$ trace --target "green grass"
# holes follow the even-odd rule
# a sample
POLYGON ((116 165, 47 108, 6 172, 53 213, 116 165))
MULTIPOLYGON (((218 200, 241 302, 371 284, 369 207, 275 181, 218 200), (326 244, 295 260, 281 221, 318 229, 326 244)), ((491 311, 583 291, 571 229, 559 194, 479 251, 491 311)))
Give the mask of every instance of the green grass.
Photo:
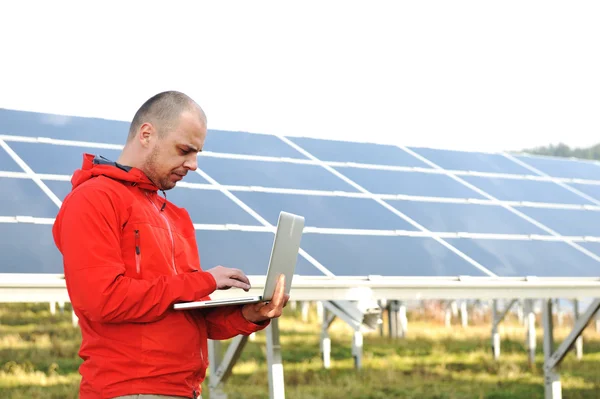
MULTIPOLYGON (((426 399, 477 398, 496 399, 543 398, 543 360, 541 327, 539 327, 536 362, 533 368, 529 367, 525 350, 525 329, 513 320, 501 325, 502 353, 500 361, 496 362, 491 357, 489 320, 482 320, 465 329, 458 326, 446 328, 437 320, 409 314, 409 332, 405 339, 392 340, 375 332, 364 334, 363 368, 356 371, 351 354, 351 330, 337 320, 330 329, 332 341, 331 369, 323 369, 319 351, 320 326, 313 312, 308 322, 304 323, 296 312, 286 307, 286 313, 280 321, 282 352, 285 370, 286 399, 341 398, 411 398, 426 399)), ((0 390, 2 398, 23 398, 66 399, 78 397, 79 371, 80 360, 77 355, 80 337, 79 330, 71 326, 69 305, 64 313, 50 314, 48 304, 2 304, 0 308, 0 390)), ((575 399, 600 398, 600 334, 589 328, 584 333, 584 357, 580 362, 570 353, 560 367, 564 398, 575 399)), ((268 398, 268 382, 265 351, 265 333, 259 333, 254 341, 249 342, 225 387, 231 398, 268 398)), ((556 328, 555 341, 563 339, 569 332, 568 328, 556 328)), ((202 397, 210 399, 210 392, 205 392, 202 397)))

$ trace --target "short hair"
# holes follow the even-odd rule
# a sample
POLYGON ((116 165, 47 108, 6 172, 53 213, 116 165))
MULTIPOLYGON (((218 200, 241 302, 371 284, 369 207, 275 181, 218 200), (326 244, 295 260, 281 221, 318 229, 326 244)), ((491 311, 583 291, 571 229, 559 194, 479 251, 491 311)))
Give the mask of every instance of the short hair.
POLYGON ((140 126, 144 123, 149 122, 153 124, 157 129, 159 137, 164 137, 165 132, 174 125, 183 111, 188 110, 198 112, 199 116, 206 122, 206 117, 202 109, 195 101, 185 94, 177 91, 166 91, 157 94, 148 99, 137 111, 130 125, 128 137, 128 141, 134 138, 140 126))

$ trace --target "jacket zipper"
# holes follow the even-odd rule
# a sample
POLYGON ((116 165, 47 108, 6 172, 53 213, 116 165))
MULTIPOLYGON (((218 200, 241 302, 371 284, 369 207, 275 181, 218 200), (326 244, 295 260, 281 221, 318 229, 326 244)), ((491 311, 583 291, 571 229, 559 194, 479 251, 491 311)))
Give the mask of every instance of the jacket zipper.
POLYGON ((139 230, 134 230, 135 232, 135 250, 136 266, 136 270, 138 274, 140 273, 141 253, 140 243, 139 234, 139 230))
POLYGON ((165 220, 168 230, 171 242, 172 254, 171 252, 172 263, 172 267, 175 274, 178 274, 177 269, 176 271, 174 252, 174 241, 172 233, 170 224, 166 216, 160 211, 156 205, 146 193, 147 198, 152 204, 157 211, 160 216, 165 220))

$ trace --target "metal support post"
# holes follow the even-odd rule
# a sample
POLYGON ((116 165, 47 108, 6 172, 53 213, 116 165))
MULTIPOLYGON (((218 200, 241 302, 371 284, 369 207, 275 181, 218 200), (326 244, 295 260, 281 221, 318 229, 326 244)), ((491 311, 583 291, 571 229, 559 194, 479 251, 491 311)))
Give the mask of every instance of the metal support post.
POLYGON ((517 316, 519 323, 523 325, 524 323, 524 307, 523 302, 521 299, 519 302, 518 300, 517 312, 517 316))
POLYGON ((499 319, 498 308, 498 300, 493 300, 492 307, 492 349, 494 360, 498 360, 500 356, 500 344, 501 346, 500 336, 498 330, 499 319))
POLYGON ((600 332, 600 312, 597 312, 595 318, 595 326, 596 332, 600 332))
POLYGON ((463 302, 462 300, 460 307, 460 311, 461 317, 462 327, 465 328, 468 326, 468 317, 467 302, 465 299, 463 302))
POLYGON ((389 338, 393 339, 397 338, 399 334, 398 327, 398 323, 399 319, 398 314, 399 306, 399 302, 395 300, 392 300, 388 302, 387 310, 388 308, 388 320, 389 338))
POLYGON ((223 384, 229 377, 236 362, 239 358, 248 340, 248 336, 243 335, 239 335, 233 338, 221 360, 221 345, 220 341, 208 340, 209 347, 210 375, 209 387, 211 394, 211 398, 226 399, 227 395, 223 391, 223 384))
MULTIPOLYGON (((575 348, 576 356, 578 360, 581 360, 583 355, 583 336, 581 335, 576 339, 575 344, 575 348)), ((573 302, 574 321, 578 320, 580 315, 579 300, 575 299, 573 302)))
POLYGON ((536 344, 536 329, 535 331, 536 317, 534 311, 534 305, 533 300, 527 298, 527 307, 526 305, 527 313, 527 332, 526 345, 528 352, 528 359, 530 367, 534 367, 535 363, 536 344))
POLYGON ((281 352, 279 327, 277 318, 271 320, 270 325, 266 328, 267 338, 267 359, 269 382, 269 399, 285 399, 283 366, 281 352))
POLYGON ((492 303, 492 349, 494 360, 498 360, 500 356, 500 350, 501 346, 500 335, 498 330, 498 326, 500 322, 504 319, 514 304, 517 303, 516 299, 510 302, 501 313, 498 308, 498 300, 493 300, 492 303))
POLYGON ((65 306, 65 302, 63 301, 59 301, 61 302, 58 302, 59 309, 61 314, 64 313, 65 306))
POLYGON ((399 336, 403 338, 405 337, 408 331, 408 327, 407 312, 406 306, 404 302, 400 302, 399 304, 398 315, 398 328, 399 336))
POLYGON ((320 346, 323 362, 324 368, 329 369, 330 367, 331 344, 331 340, 328 333, 328 328, 330 327, 336 316, 332 313, 325 309, 324 308, 323 317, 323 322, 321 336, 321 346, 320 346))
MULTIPOLYGON (((217 369, 223 358, 222 351, 222 342, 213 340, 208 340, 209 366, 210 377, 209 381, 212 382, 213 376, 217 376, 217 369)), ((209 385, 210 394, 211 398, 220 399, 227 399, 227 395, 222 389, 222 384, 218 384, 218 386, 211 385, 209 385)))
POLYGON ((317 300, 316 305, 317 319, 320 320, 322 320, 323 316, 324 307, 322 302, 317 300))
POLYGON ((78 320, 79 320, 74 310, 72 310, 72 323, 73 327, 78 327, 78 320))
POLYGON ((310 304, 308 301, 304 301, 301 303, 301 307, 302 317, 303 322, 308 322, 309 308, 310 304))
POLYGON ((451 305, 448 303, 445 310, 445 326, 448 328, 452 327, 451 326, 452 316, 451 309, 451 305))
POLYGON ((51 316, 56 314, 56 302, 52 301, 49 304, 49 308, 51 316))
POLYGON ((355 361, 355 365, 356 369, 360 369, 362 366, 362 360, 363 336, 361 330, 356 330, 353 335, 352 350, 352 354, 355 361))
POLYGON ((588 308, 585 313, 577 319, 571 332, 555 351, 553 347, 552 308, 552 301, 548 300, 544 300, 543 305, 544 339, 544 350, 545 360, 544 364, 545 386, 545 399, 562 399, 562 393, 559 374, 557 372, 556 368, 564 358, 576 340, 581 334, 594 315, 600 308, 600 299, 595 299, 588 308))
POLYGON ((552 300, 548 299, 544 299, 542 303, 542 314, 544 330, 544 373, 545 395, 545 399, 562 399, 562 389, 559 375, 553 367, 548 366, 554 350, 553 346, 553 323, 552 300))

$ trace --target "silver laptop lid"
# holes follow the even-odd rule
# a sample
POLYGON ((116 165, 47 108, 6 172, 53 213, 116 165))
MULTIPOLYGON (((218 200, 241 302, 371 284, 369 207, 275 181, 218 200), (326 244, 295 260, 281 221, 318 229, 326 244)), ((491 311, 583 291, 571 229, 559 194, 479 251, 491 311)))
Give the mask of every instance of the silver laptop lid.
POLYGON ((290 293, 292 282, 300 246, 304 225, 304 217, 290 213, 282 211, 279 216, 277 228, 273 243, 267 274, 263 296, 263 300, 267 301, 271 300, 276 286, 279 275, 284 274, 286 278, 285 291, 286 295, 290 293))

